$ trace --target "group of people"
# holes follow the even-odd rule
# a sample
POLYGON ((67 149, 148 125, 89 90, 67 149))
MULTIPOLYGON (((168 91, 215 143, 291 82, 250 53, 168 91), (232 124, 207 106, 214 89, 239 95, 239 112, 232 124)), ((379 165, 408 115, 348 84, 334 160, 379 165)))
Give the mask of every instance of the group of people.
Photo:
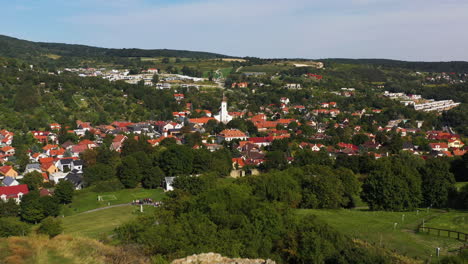
POLYGON ((163 203, 159 201, 154 201, 153 199, 149 198, 143 198, 145 199, 138 200, 134 200, 132 201, 132 205, 152 205, 156 207, 160 206, 163 203))

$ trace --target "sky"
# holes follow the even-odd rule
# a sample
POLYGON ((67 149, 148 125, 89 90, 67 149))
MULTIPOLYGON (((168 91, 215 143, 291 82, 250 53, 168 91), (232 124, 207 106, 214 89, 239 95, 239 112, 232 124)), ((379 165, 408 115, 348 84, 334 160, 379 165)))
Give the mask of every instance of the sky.
POLYGON ((380 58, 416 61, 468 61, 468 0, 236 0, 87 0, 0 0, 0 34, 34 41, 82 44, 110 48, 178 49, 213 52, 234 56, 251 56, 267 58, 380 58))

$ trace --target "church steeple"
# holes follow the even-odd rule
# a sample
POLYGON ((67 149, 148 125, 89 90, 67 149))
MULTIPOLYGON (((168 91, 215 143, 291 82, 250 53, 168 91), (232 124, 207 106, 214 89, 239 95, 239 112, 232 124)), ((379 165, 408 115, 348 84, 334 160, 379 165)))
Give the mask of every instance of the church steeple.
POLYGON ((221 104, 221 108, 219 114, 214 117, 219 121, 225 124, 232 120, 232 116, 229 115, 227 107, 227 99, 223 92, 223 98, 221 104))

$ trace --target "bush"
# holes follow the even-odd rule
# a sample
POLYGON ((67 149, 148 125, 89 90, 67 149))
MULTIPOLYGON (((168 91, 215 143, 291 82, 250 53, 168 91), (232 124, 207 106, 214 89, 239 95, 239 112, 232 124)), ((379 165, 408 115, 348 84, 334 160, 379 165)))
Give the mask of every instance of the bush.
POLYGON ((57 218, 50 217, 46 217, 41 223, 37 231, 37 233, 41 234, 45 234, 52 238, 62 233, 63 229, 61 220, 57 218))
POLYGON ((16 218, 8 217, 4 218, 0 218, 0 237, 19 236, 23 236, 28 234, 30 230, 30 226, 27 224, 20 221, 16 218))

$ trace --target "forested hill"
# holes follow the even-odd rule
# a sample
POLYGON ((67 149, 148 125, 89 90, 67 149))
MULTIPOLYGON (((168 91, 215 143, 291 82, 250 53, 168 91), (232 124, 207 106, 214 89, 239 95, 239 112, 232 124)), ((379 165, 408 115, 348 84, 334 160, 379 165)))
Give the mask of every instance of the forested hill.
POLYGON ((80 45, 57 43, 34 42, 0 35, 0 57, 5 57, 27 59, 39 56, 59 56, 82 57, 173 57, 196 58, 202 59, 223 58, 228 56, 219 54, 204 52, 180 50, 160 49, 144 50, 146 49, 111 49, 80 45))
POLYGON ((357 59, 335 58, 320 60, 322 61, 330 63, 360 64, 365 64, 370 65, 387 67, 392 68, 402 68, 416 71, 429 72, 453 72, 464 73, 468 72, 468 62, 464 61, 435 62, 420 62, 406 61, 383 59, 357 59))

